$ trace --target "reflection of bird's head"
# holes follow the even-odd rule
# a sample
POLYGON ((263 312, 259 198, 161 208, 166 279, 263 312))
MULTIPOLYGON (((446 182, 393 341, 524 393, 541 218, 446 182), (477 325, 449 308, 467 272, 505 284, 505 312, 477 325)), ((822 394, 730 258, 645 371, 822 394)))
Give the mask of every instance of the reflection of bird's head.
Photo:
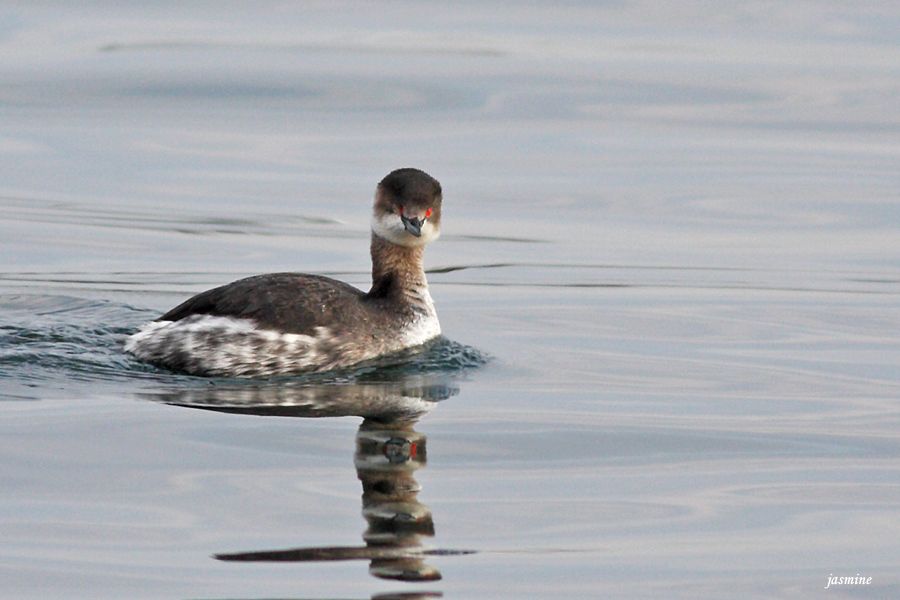
POLYGON ((367 419, 360 427, 356 437, 357 449, 354 457, 355 465, 361 478, 370 472, 374 475, 381 473, 402 473, 411 472, 423 466, 426 461, 426 437, 407 427, 408 422, 392 423, 376 423, 367 419), (395 428, 396 424, 403 428, 395 428))

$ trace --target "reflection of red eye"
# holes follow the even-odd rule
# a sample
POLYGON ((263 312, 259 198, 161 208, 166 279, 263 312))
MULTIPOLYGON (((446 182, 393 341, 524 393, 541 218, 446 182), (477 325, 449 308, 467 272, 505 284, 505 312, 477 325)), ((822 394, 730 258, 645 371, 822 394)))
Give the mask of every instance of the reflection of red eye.
POLYGON ((429 218, 430 217, 432 213, 432 209, 430 208, 426 210, 425 217, 425 218, 429 218))

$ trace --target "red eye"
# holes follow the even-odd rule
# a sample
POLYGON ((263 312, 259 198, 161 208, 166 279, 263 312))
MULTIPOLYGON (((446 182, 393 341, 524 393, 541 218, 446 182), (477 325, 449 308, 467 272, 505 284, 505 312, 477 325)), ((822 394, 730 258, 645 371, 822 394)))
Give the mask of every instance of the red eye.
POLYGON ((398 213, 399 215, 403 215, 403 210, 402 206, 398 206, 398 213))
POLYGON ((429 218, 430 217, 432 213, 432 209, 430 207, 425 213, 425 218, 429 218))

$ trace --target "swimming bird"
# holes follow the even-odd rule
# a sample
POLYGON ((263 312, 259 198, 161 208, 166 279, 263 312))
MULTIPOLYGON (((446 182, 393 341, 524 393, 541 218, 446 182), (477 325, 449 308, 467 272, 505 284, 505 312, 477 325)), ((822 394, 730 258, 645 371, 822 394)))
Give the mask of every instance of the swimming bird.
POLYGON ((439 182, 423 171, 407 167, 390 172, 376 187, 371 223, 372 285, 368 292, 332 278, 304 273, 275 273, 249 277, 198 294, 138 329, 126 342, 125 351, 146 362, 185 373, 206 376, 269 376, 323 371, 346 367, 420 345, 440 335, 441 329, 424 271, 423 260, 424 247, 440 235, 442 192, 439 182))

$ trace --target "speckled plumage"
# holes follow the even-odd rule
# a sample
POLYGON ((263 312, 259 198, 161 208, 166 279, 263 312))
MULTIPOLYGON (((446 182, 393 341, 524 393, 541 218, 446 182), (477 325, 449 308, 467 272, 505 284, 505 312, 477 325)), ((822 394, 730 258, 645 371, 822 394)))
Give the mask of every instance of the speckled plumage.
POLYGON ((441 197, 440 185, 423 171, 404 169, 390 173, 378 186, 373 215, 372 253, 373 283, 368 294, 343 282, 321 276, 296 273, 278 273, 250 277, 198 294, 142 328, 129 338, 124 349, 142 360, 182 372, 212 376, 269 376, 341 368, 419 345, 440 334, 440 327, 424 274, 422 255, 425 243, 439 236, 441 197))

